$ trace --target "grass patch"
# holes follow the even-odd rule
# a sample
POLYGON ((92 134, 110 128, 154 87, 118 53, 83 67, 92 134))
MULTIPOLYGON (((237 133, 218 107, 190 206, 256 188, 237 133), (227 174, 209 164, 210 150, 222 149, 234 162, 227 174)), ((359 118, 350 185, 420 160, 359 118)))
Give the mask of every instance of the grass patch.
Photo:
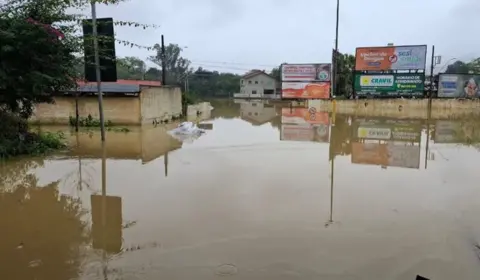
POLYGON ((26 133, 20 134, 16 137, 12 138, 4 138, 0 139, 0 158, 9 158, 22 155, 41 155, 49 153, 53 151, 63 149, 67 147, 65 143, 65 135, 61 132, 43 132, 39 133, 27 132, 26 133))
MULTIPOLYGON (((100 120, 94 118, 90 115, 86 116, 88 117, 79 117, 78 121, 78 125, 79 127, 92 128, 100 128, 101 126, 100 120)), ((107 131, 122 132, 126 133, 131 131, 129 129, 125 127, 115 127, 113 123, 109 120, 104 121, 104 126, 106 130, 107 131)), ((71 127, 75 127, 76 123, 76 118, 70 115, 69 120, 69 124, 71 127)))

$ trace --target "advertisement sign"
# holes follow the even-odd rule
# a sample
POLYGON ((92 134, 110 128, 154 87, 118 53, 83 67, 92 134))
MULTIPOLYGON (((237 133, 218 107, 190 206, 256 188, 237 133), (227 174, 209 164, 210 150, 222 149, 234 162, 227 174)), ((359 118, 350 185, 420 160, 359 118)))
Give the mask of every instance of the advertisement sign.
POLYGON ((281 78, 282 82, 311 82, 315 81, 322 82, 329 82, 331 79, 331 64, 283 64, 281 67, 281 78))
POLYGON ((372 143, 362 143, 352 142, 352 153, 351 162, 357 164, 376 165, 420 169, 420 145, 414 145, 396 144, 390 143, 386 144, 372 143))
POLYGON ((421 123, 403 122, 384 120, 373 120, 358 120, 353 123, 352 127, 354 135, 352 136, 356 139, 385 140, 389 140, 407 142, 419 143, 421 139, 421 123))
POLYGON ((330 96, 330 83, 324 82, 319 83, 297 82, 282 82, 282 98, 311 99, 328 99, 330 96))
POLYGON ((282 124, 322 124, 329 125, 329 116, 327 112, 319 112, 313 107, 309 108, 282 108, 282 115, 281 120, 282 124))
POLYGON ((357 95, 373 94, 376 95, 399 95, 403 94, 414 95, 424 95, 424 87, 425 75, 423 74, 397 73, 399 74, 387 74, 367 75, 359 74, 355 75, 355 82, 354 87, 357 95))
POLYGON ((455 98, 476 98, 480 97, 480 75, 458 74, 440 74, 439 78, 438 93, 438 97, 455 98))
POLYGON ((356 54, 355 71, 370 71, 393 70, 425 70, 427 46, 425 45, 417 45, 415 46, 398 46, 376 47, 364 47, 356 49, 356 54))
POLYGON ((443 120, 438 120, 435 125, 434 142, 437 143, 480 143, 480 123, 473 121, 465 121, 443 120))
POLYGON ((329 125, 323 124, 311 125, 313 124, 282 124, 281 129, 281 133, 280 140, 287 141, 301 141, 329 143, 329 125))

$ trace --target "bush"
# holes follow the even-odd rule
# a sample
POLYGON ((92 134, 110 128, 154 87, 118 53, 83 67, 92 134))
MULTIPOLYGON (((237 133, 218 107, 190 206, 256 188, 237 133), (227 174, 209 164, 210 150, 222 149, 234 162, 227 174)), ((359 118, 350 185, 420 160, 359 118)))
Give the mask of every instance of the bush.
MULTIPOLYGON (((95 119, 90 115, 86 116, 88 117, 79 117, 78 122, 79 127, 100 127, 100 121, 99 119, 95 119)), ((71 126, 75 126, 76 124, 76 119, 74 116, 70 116, 69 119, 69 125, 71 126)), ((106 127, 109 127, 113 125, 113 124, 110 120, 106 120, 104 123, 105 128, 106 127)))
POLYGON ((20 155, 35 155, 44 154, 53 150, 65 148, 65 138, 64 134, 60 132, 56 133, 49 132, 41 133, 33 133, 28 130, 28 124, 26 120, 15 115, 0 110, 0 158, 7 158, 20 155))

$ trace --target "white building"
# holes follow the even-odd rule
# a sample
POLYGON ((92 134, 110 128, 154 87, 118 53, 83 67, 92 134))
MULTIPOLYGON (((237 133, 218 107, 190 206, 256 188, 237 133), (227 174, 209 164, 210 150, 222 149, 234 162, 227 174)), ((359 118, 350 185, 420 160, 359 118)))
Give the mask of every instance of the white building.
POLYGON ((278 81, 272 76, 260 70, 253 70, 243 76, 240 81, 240 93, 233 94, 235 98, 241 98, 264 99, 275 99, 280 98, 281 94, 281 89, 280 82, 278 81))

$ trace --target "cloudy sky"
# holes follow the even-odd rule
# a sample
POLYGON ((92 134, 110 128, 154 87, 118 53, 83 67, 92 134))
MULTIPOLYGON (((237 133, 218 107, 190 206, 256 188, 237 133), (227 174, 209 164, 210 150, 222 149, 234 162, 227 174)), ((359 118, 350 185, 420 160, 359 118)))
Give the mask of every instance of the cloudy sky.
MULTIPOLYGON (((159 28, 147 30, 119 26, 116 30, 117 39, 128 40, 141 45, 149 46, 160 42, 160 35, 164 34, 166 43, 176 43, 182 46, 186 46, 183 55, 192 61, 194 67, 202 66, 209 69, 224 72, 244 72, 252 68, 269 69, 283 62, 296 63, 319 62, 329 62, 331 58, 331 51, 334 46, 336 0, 131 0, 116 6, 98 6, 98 17, 112 17, 116 20, 134 21, 146 24, 157 24, 159 28)), ((452 59, 468 60, 480 56, 480 37, 478 31, 478 15, 480 15, 480 0, 340 0, 339 50, 343 52, 354 53, 356 47, 365 46, 381 46, 391 42, 397 45, 428 44, 430 53, 431 46, 435 45, 437 54, 441 54, 444 63, 452 59)), ((137 56, 145 60, 150 54, 147 50, 117 46, 117 56, 137 56)))

